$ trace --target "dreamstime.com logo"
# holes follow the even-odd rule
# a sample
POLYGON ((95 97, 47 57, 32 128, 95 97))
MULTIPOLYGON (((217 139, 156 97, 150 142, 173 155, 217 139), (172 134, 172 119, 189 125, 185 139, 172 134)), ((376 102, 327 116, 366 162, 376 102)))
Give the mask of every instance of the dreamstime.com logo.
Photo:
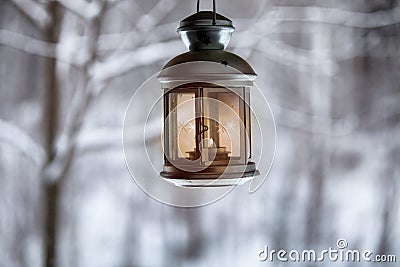
POLYGON ((304 250, 300 251, 295 249, 288 251, 282 249, 280 250, 269 250, 269 246, 265 246, 264 249, 258 252, 258 259, 264 262, 266 261, 271 262, 275 261, 286 262, 290 261, 293 262, 322 262, 326 261, 339 262, 337 261, 346 262, 375 262, 386 263, 396 262, 396 255, 381 255, 375 254, 369 250, 355 250, 347 249, 348 245, 347 241, 344 239, 339 239, 336 244, 338 249, 330 247, 326 249, 320 251, 310 250, 304 250))

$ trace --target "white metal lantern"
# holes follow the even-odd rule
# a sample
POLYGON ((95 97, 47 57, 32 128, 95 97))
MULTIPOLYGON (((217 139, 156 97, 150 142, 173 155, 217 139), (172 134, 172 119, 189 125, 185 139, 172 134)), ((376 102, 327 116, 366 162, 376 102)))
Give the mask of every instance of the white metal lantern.
POLYGON ((164 179, 180 186, 220 186, 241 184, 250 180, 259 173, 254 163, 250 161, 252 152, 251 147, 251 121, 250 94, 256 74, 250 65, 242 58, 232 53, 224 51, 230 40, 234 28, 230 19, 216 13, 214 0, 214 11, 200 11, 198 6, 198 12, 181 21, 179 31, 183 41, 190 51, 174 58, 166 64, 159 76, 164 95, 164 167, 160 174, 164 179))

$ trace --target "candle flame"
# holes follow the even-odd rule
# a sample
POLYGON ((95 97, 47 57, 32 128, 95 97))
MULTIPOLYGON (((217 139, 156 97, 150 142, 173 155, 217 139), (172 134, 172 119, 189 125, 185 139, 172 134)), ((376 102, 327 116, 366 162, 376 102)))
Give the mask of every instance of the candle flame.
POLYGON ((215 147, 215 143, 213 139, 211 138, 209 138, 208 141, 208 148, 212 148, 215 147))

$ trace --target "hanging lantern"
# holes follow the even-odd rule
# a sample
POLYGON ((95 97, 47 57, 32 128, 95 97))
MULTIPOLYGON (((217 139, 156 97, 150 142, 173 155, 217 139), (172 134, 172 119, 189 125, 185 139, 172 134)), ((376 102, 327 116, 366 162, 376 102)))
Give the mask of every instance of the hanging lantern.
POLYGON ((214 0, 213 5, 213 11, 199 11, 199 0, 197 4, 197 12, 181 21, 178 31, 184 43, 190 51, 186 53, 179 55, 168 62, 160 73, 159 77, 164 93, 164 166, 160 175, 166 180, 180 186, 218 186, 242 184, 259 174, 254 163, 250 161, 251 157, 251 121, 250 94, 256 74, 250 65, 242 58, 232 53, 224 51, 229 42, 234 29, 232 21, 216 12, 214 0))

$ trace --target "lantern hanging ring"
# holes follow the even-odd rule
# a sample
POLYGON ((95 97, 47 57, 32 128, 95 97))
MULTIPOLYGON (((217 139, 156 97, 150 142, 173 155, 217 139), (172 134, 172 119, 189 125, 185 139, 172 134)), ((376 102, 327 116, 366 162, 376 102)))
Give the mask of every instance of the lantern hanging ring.
MULTIPOLYGON (((213 24, 211 25, 216 25, 216 2, 217 1, 213 0, 213 24)), ((197 3, 197 13, 201 12, 200 11, 200 0, 198 0, 197 3)))

